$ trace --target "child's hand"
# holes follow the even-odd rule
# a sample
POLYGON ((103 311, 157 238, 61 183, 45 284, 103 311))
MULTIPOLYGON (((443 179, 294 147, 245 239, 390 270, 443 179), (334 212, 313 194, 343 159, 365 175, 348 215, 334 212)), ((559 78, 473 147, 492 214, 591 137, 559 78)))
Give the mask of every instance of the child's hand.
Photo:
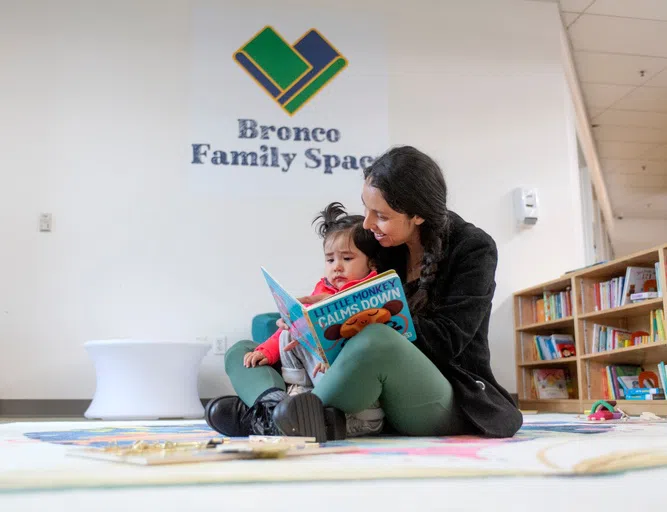
POLYGON ((244 355, 244 367, 251 367, 262 366, 268 364, 268 358, 263 352, 259 351, 250 352, 244 355))
POLYGON ((283 350, 286 352, 288 352, 292 350, 298 346, 300 344, 299 343, 298 339, 292 339, 292 341, 291 341, 284 346, 283 350))
POLYGON ((326 366, 324 363, 320 362, 315 367, 313 372, 313 376, 314 378, 317 374, 319 372, 324 374, 326 371, 326 366))
POLYGON ((284 330, 288 330, 289 328, 289 327, 284 321, 282 318, 279 318, 276 322, 277 327, 280 329, 284 330))
POLYGON ((322 294, 314 295, 298 298, 299 302, 300 302, 305 305, 311 305, 321 301, 331 296, 330 294, 324 293, 322 294))

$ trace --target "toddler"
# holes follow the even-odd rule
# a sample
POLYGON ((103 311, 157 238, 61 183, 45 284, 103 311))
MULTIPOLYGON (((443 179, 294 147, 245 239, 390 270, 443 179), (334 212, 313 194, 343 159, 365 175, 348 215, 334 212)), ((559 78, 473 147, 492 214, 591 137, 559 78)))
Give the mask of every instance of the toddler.
MULTIPOLYGON (((312 299, 320 299, 344 290, 376 275, 373 261, 379 245, 373 234, 363 228, 364 217, 360 215, 348 215, 340 203, 334 202, 327 206, 314 221, 321 219, 317 230, 323 241, 325 264, 325 275, 316 285, 311 295, 312 299)), ((300 344, 292 342, 288 329, 279 328, 269 339, 244 357, 244 366, 252 367, 281 362, 283 379, 287 385, 287 394, 294 395, 310 391, 325 371, 325 367, 313 354, 300 344)), ((348 437, 379 433, 384 425, 384 413, 377 401, 372 407, 359 413, 346 415, 347 431, 348 437)))

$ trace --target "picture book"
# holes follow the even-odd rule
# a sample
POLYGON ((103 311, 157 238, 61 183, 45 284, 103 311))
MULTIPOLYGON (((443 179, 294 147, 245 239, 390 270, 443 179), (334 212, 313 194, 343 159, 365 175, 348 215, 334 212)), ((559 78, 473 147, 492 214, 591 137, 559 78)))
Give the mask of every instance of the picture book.
POLYGON ((537 369, 533 371, 533 387, 536 393, 537 399, 566 399, 569 397, 568 382, 568 375, 566 369, 537 369))
POLYGON ((642 267, 628 266, 626 270, 626 275, 624 281, 624 285, 621 306, 631 303, 631 295, 635 293, 657 291, 656 274, 655 267, 642 267))
POLYGON ((250 436, 246 438, 215 438, 205 442, 152 442, 138 441, 132 445, 125 447, 114 445, 107 447, 75 447, 68 450, 67 455, 77 457, 144 466, 260 459, 271 459, 293 457, 323 455, 335 453, 351 453, 359 450, 353 446, 323 446, 315 442, 315 438, 278 436, 250 436))
POLYGON ((576 355, 576 351, 574 339, 571 335, 565 334, 553 334, 548 336, 544 335, 534 335, 534 343, 536 350, 533 352, 536 354, 535 359, 544 360, 550 360, 570 357, 576 355))
POLYGON ((416 333, 405 293, 398 274, 392 270, 385 272, 331 296, 309 307, 302 304, 273 278, 263 266, 262 271, 282 319, 289 327, 291 336, 297 340, 327 366, 331 365, 348 340, 370 324, 386 324, 404 336, 411 342, 416 341, 416 333))

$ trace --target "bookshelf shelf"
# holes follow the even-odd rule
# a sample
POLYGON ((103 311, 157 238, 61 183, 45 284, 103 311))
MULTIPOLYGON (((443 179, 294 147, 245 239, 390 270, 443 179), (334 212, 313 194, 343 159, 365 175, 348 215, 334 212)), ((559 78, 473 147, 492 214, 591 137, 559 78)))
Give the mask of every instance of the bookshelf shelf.
MULTIPOLYGON (((657 329, 651 330, 651 314, 660 310, 667 311, 667 243, 623 258, 570 272, 556 279, 518 291, 513 295, 517 389, 519 393, 519 406, 525 410, 581 413, 591 407, 595 400, 604 398, 609 388, 605 373, 610 371, 608 367, 635 365, 644 370, 656 372, 660 362, 667 362, 667 340, 651 342, 603 352, 589 353, 596 336, 606 325, 608 333, 617 328, 626 332, 645 331, 656 337, 661 333, 657 329), (604 290, 607 303, 613 303, 612 298, 620 296, 622 283, 619 278, 625 278, 628 266, 654 268, 663 297, 598 311, 592 311, 604 290), (570 399, 536 399, 534 380, 537 370, 562 369, 567 370, 571 379, 568 385, 570 399), (544 339, 539 341, 535 336, 549 336, 568 334, 574 338, 577 355, 551 360, 537 360, 535 346, 544 343, 544 339), (545 322, 535 322, 542 314, 541 306, 547 302, 550 294, 559 295, 560 302, 555 311, 551 302, 551 311, 573 313, 568 317, 545 322), (567 297, 567 310, 563 305, 567 297)), ((616 400, 619 407, 630 415, 648 411, 667 416, 667 400, 616 400)), ((606 346, 614 346, 617 338, 608 338, 606 346)), ((624 280, 639 287, 642 282, 624 280)))
POLYGON ((535 400, 528 399, 526 400, 521 400, 520 407, 525 410, 536 410, 542 412, 554 412, 571 413, 582 412, 581 401, 577 399, 557 399, 535 400))
POLYGON ((667 361, 667 341, 661 341, 618 349, 614 350, 584 355, 580 358, 585 361, 589 360, 609 364, 656 364, 662 361, 667 361))
POLYGON ((663 305, 663 298, 659 298, 655 299, 649 299, 644 301, 623 306, 579 315, 578 318, 581 320, 598 320, 635 317, 648 315, 650 311, 661 308, 663 305))
POLYGON ((526 325, 523 325, 516 328, 517 331, 529 332, 533 332, 537 333, 541 332, 548 331, 558 328, 564 327, 573 326, 574 317, 570 316, 565 318, 564 318, 546 322, 535 323, 526 325))
POLYGON ((514 295, 517 296, 531 297, 540 295, 546 291, 561 291, 565 289, 569 286, 571 286, 571 277, 563 277, 545 283, 516 292, 514 295))
POLYGON ((567 364, 576 363, 577 359, 576 357, 568 357, 566 358, 561 358, 553 360, 540 360, 524 362, 517 365, 525 368, 530 367, 555 366, 567 364))
POLYGON ((624 274, 627 266, 649 266, 658 261, 661 250, 664 250, 664 246, 651 249, 593 267, 589 269, 583 269, 572 274, 575 278, 584 276, 591 279, 600 280, 624 274))

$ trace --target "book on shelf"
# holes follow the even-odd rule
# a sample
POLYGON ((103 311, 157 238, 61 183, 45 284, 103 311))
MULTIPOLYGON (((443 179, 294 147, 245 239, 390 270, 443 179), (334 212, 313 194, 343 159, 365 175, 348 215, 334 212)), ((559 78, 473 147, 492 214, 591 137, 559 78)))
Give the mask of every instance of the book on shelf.
POLYGON ((575 356, 576 352, 574 340, 573 336, 566 334, 552 334, 548 336, 542 335, 535 335, 533 338, 533 360, 553 360, 575 356))
POLYGON ((615 277, 607 281, 594 283, 595 307, 595 311, 602 311, 613 308, 624 306, 633 302, 632 296, 636 294, 637 300, 646 300, 650 295, 640 299, 638 294, 649 293, 658 293, 658 288, 656 278, 657 266, 649 267, 627 266, 625 275, 615 277))
POLYGON ((604 352, 615 349, 628 347, 633 345, 632 334, 630 331, 611 326, 607 326, 598 324, 593 324, 593 334, 591 342, 590 353, 604 352))
POLYGON ((621 305, 625 305, 631 302, 630 296, 635 293, 646 292, 657 292, 656 275, 656 267, 644 267, 628 266, 626 270, 625 280, 624 278, 623 299, 621 305))
POLYGON ((646 300, 655 299, 659 297, 659 295, 657 291, 655 292, 645 292, 635 293, 630 296, 630 299, 632 303, 642 302, 642 301, 646 300))
POLYGON ((653 371, 645 371, 643 367, 639 365, 608 365, 601 368, 603 398, 610 399, 642 400, 657 399, 665 399, 665 371, 664 363, 661 362, 657 368, 657 373, 653 371))
POLYGON ((541 297, 538 296, 533 299, 533 314, 536 323, 548 322, 572 316, 572 305, 571 290, 568 286, 566 290, 558 292, 544 291, 541 297))
POLYGON ((648 330, 638 330, 632 331, 615 327, 598 324, 593 324, 592 332, 592 336, 587 347, 588 353, 597 353, 602 352, 663 341, 667 341, 667 336, 665 332, 665 321, 664 312, 661 308, 649 312, 649 326, 648 330))
POLYGON ((650 332, 649 334, 651 342, 667 341, 667 336, 665 330, 665 317, 664 312, 661 308, 650 312, 650 332))
POLYGON ((615 399, 623 399, 625 396, 625 390, 627 386, 635 387, 632 383, 636 381, 637 387, 639 386, 639 376, 642 370, 641 366, 635 365, 607 365, 601 369, 602 375, 602 383, 604 398, 615 399))
POLYGON ((664 388, 648 387, 644 388, 637 387, 635 388, 625 389, 625 400, 665 400, 665 395, 664 388))
POLYGON ((543 369, 534 369, 532 372, 532 380, 531 385, 534 396, 538 399, 569 399, 573 394, 573 386, 571 377, 569 371, 565 368, 545 368, 543 369))

